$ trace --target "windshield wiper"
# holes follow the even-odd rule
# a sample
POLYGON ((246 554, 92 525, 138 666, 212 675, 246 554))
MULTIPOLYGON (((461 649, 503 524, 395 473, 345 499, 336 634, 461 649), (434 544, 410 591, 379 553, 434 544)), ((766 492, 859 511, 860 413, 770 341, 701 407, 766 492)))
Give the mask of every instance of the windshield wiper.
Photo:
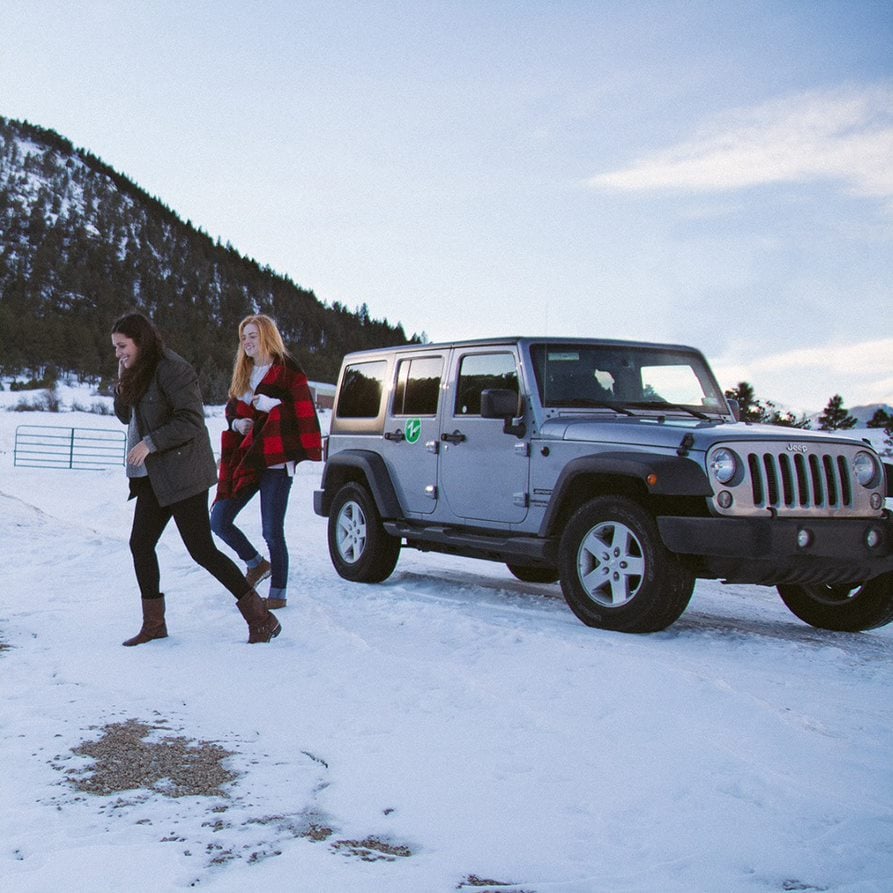
POLYGON ((660 401, 643 401, 639 402, 629 403, 626 405, 644 409, 653 409, 657 411, 664 409, 674 409, 679 411, 688 413, 697 418, 705 420, 710 420, 710 416, 704 413, 681 404, 672 403, 660 401))
POLYGON ((550 408, 600 408, 609 409, 630 416, 634 416, 634 414, 622 406, 614 403, 590 399, 582 398, 575 398, 565 399, 549 404, 550 408))

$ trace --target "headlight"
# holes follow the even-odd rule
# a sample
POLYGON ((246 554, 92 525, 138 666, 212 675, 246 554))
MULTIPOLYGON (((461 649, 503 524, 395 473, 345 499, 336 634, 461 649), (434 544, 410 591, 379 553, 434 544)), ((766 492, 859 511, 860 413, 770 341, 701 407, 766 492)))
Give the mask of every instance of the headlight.
POLYGON ((853 462, 853 472, 858 483, 864 487, 871 487, 875 485, 879 478, 879 464, 873 455, 865 451, 861 451, 855 454, 853 462))
POLYGON ((712 455, 709 465, 710 470, 718 482, 722 484, 728 484, 734 477, 738 468, 738 460, 735 454, 731 450, 724 448, 718 448, 712 455))

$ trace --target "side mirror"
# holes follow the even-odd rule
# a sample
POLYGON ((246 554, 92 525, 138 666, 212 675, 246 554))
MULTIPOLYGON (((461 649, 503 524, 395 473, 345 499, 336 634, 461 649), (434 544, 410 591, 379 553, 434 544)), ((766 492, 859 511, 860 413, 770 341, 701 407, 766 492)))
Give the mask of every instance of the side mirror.
POLYGON ((481 415, 485 418, 498 418, 513 417, 518 413, 518 394, 508 389, 486 389, 481 392, 481 415))
POLYGON ((485 418, 504 419, 503 432, 521 438, 526 435, 526 427, 522 418, 518 416, 520 403, 519 395, 510 389, 484 389, 481 393, 481 416, 485 418))

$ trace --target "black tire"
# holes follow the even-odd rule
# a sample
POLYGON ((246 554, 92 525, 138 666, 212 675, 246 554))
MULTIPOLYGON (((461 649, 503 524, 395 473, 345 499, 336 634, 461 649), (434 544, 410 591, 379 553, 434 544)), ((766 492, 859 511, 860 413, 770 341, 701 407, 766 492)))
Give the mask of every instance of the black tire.
POLYGON ((893 620, 893 573, 888 573, 864 583, 838 586, 821 584, 799 585, 778 585, 777 589, 784 603, 792 613, 805 622, 817 628, 839 631, 856 632, 884 626, 893 620))
POLYGON ((555 568, 544 566, 524 566, 512 564, 506 564, 507 568, 518 580, 530 583, 553 583, 559 581, 559 571, 555 568))
POLYGON ((341 487, 333 498, 328 521, 328 543, 330 558, 338 574, 343 578, 354 582, 375 583, 381 582, 391 575, 399 557, 401 541, 384 530, 375 502, 366 487, 355 482, 349 482, 341 487))
POLYGON ((571 518, 562 535, 559 548, 559 570, 563 594, 570 608, 579 619, 588 626, 631 633, 655 632, 670 626, 684 611, 690 600, 694 585, 694 575, 662 543, 654 519, 641 505, 627 498, 606 496, 596 498, 580 507, 571 518))

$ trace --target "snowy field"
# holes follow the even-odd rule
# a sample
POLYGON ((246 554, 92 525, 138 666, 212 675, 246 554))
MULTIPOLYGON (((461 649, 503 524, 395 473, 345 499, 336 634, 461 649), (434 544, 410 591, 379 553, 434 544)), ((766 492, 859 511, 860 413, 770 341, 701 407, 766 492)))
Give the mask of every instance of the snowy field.
MULTIPOLYGON (((893 885, 893 627, 861 634, 822 633, 797 621, 771 589, 700 582, 682 620, 663 633, 633 636, 587 629, 573 617, 555 586, 521 584, 499 565, 405 551, 391 580, 376 587, 338 579, 327 558, 325 522, 311 511, 321 465, 304 463, 295 481, 287 523, 292 555, 288 609, 279 612, 284 633, 270 645, 247 646, 247 630, 229 595, 189 559, 172 524, 159 546, 170 638, 129 649, 119 643, 139 629, 139 600, 127 544, 131 519, 123 470, 77 471, 16 468, 13 463, 14 431, 22 423, 121 429, 114 416, 4 412, 26 395, 0 391, 0 535, 3 563, 0 603, 0 804, 0 890, 24 893, 75 889, 143 892, 181 889, 385 893, 446 893, 454 890, 529 893, 753 893, 761 891, 835 891, 889 893, 893 885), (163 758, 179 753, 180 763, 201 754, 204 778, 173 777, 163 758), (111 767, 108 743, 131 735, 130 765, 111 767), (121 786, 129 771, 138 787, 121 786)), ((247 509, 244 526, 259 541, 259 510, 247 509)), ((218 408, 208 420, 215 445, 223 422, 218 408)), ((77 401, 87 407, 98 400, 85 393, 77 401)))

